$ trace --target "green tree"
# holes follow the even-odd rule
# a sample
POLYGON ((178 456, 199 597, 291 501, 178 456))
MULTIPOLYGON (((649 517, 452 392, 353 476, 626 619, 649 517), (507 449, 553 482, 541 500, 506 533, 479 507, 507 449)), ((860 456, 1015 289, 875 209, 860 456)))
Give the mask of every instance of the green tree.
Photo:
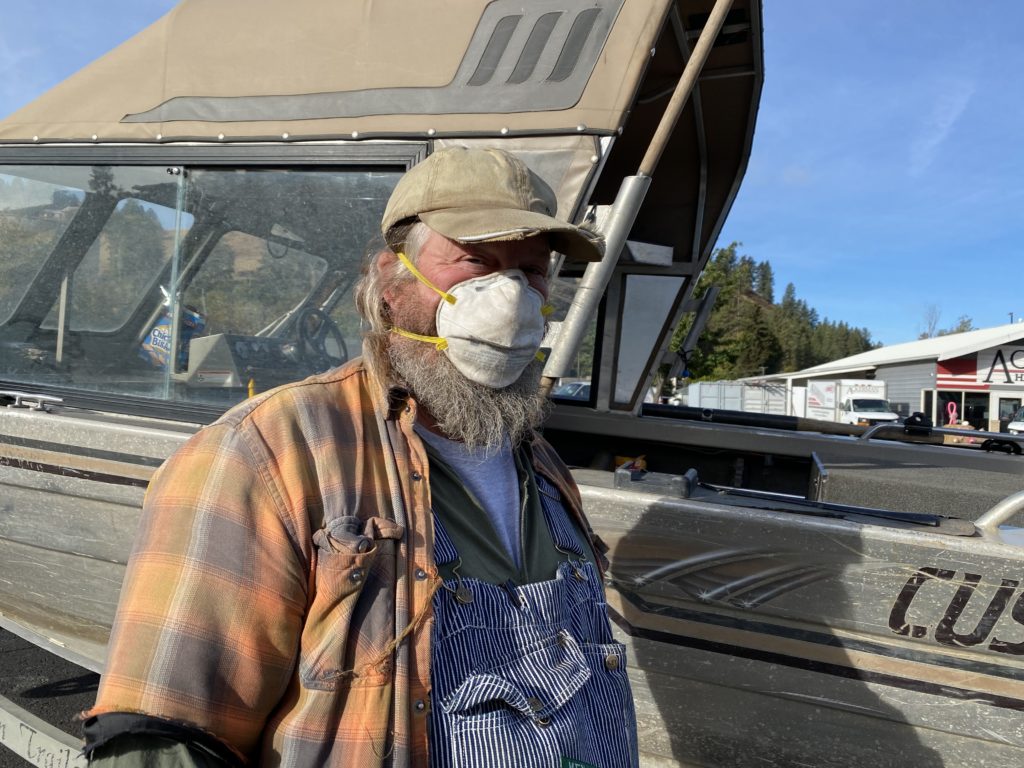
POLYGON ((723 378, 739 378, 765 374, 778 369, 781 352, 781 347, 766 318, 766 311, 756 303, 748 302, 739 310, 740 327, 731 341, 734 348, 733 361, 730 374, 723 378))
POLYGON ((769 263, 764 261, 756 265, 754 276, 754 289, 757 294, 770 303, 774 303, 774 277, 773 272, 769 263))
POLYGON ((937 304, 930 304, 926 307, 925 316, 925 329, 919 334, 918 339, 924 339, 976 330, 971 318, 966 315, 961 315, 953 326, 943 329, 938 328, 938 323, 941 312, 937 304))
MULTIPOLYGON (((797 297, 795 286, 789 282, 779 305, 774 303, 774 275, 769 263, 756 261, 748 255, 738 255, 739 242, 714 251, 695 288, 695 295, 701 295, 712 285, 719 287, 718 300, 687 362, 694 379, 727 379, 797 370, 871 349, 874 345, 867 329, 850 327, 847 323, 819 319, 818 312, 797 297)), ((671 344, 672 349, 678 350, 692 324, 692 317, 686 316, 676 327, 671 344)))
POLYGON ((780 369, 784 371, 800 370, 811 365, 814 358, 812 350, 812 331, 817 322, 816 313, 803 301, 796 298, 795 285, 788 282, 781 302, 773 315, 773 328, 780 347, 780 369))
POLYGON ((949 328, 937 332, 937 336, 943 336, 971 331, 976 329, 973 324, 972 320, 969 316, 963 315, 958 318, 957 323, 949 328))

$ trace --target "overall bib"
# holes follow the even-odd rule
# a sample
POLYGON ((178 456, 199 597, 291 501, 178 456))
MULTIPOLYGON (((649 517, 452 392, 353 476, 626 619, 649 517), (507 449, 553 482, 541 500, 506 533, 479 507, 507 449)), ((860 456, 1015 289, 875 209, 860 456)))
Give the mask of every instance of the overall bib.
POLYGON ((436 512, 434 553, 437 565, 453 565, 454 578, 446 580, 433 599, 432 684, 429 734, 431 765, 438 768, 634 768, 638 765, 635 714, 625 668, 624 646, 612 638, 599 571, 583 558, 583 549, 555 488, 539 475, 537 479, 544 516, 557 549, 566 556, 553 579, 519 586, 509 581, 501 586, 458 576, 459 555, 436 512))

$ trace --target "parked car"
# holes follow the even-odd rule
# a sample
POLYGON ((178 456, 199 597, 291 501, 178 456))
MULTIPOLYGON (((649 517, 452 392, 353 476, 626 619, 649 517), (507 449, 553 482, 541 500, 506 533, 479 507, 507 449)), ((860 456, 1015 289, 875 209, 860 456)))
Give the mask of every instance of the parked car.
POLYGON ((590 400, 591 385, 589 381, 577 381, 560 384, 553 389, 552 396, 576 400, 590 400))
POLYGON ((1011 434, 1015 435, 1024 433, 1024 406, 1016 412, 1007 426, 1007 431, 1011 434))

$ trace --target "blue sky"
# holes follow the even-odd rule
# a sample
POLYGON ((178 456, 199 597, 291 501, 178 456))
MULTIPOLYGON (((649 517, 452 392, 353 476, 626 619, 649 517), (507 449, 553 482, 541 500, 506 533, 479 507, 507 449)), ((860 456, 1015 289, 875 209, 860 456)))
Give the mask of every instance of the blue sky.
MULTIPOLYGON (((939 328, 953 325, 962 314, 971 317, 976 327, 990 327, 1023 318, 1024 224, 1024 52, 1018 32, 1024 27, 1024 3, 1010 0, 979 2, 854 0, 843 4, 818 0, 764 0, 765 84, 749 170, 718 244, 741 241, 741 252, 773 264, 778 298, 788 282, 823 317, 867 328, 877 342, 894 343, 914 339, 925 327, 930 306, 939 312, 939 328)), ((172 0, 102 0, 98 3, 46 0, 45 6, 20 0, 0 0, 0 117, 10 113, 161 16, 176 3, 172 0)))
POLYGON ((778 298, 787 282, 823 316, 868 328, 877 342, 896 343, 914 339, 924 328, 929 304, 939 309, 939 328, 953 326, 961 315, 971 316, 976 327, 991 327, 1024 317, 1024 292, 1019 275, 1024 267, 1024 83, 1024 48, 1020 41, 1024 4, 1013 0, 967 3, 946 0, 836 3, 817 0, 766 0, 764 12, 765 84, 748 173, 718 243, 743 242, 741 253, 772 263, 778 298))

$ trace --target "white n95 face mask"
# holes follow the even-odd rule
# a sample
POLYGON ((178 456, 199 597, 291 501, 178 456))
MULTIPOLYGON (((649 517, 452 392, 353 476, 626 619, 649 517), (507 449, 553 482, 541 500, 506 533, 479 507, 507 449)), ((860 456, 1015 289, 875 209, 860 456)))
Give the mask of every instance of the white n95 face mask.
POLYGON ((433 344, 447 355, 458 371, 472 381, 495 389, 505 387, 516 381, 531 361, 542 357, 538 352, 545 333, 545 315, 550 311, 539 291, 531 287, 525 273, 518 269, 497 272, 458 283, 445 292, 432 285, 408 260, 404 254, 398 254, 401 261, 422 282, 443 296, 436 312, 437 337, 417 334, 395 327, 393 331, 404 336, 433 344))

